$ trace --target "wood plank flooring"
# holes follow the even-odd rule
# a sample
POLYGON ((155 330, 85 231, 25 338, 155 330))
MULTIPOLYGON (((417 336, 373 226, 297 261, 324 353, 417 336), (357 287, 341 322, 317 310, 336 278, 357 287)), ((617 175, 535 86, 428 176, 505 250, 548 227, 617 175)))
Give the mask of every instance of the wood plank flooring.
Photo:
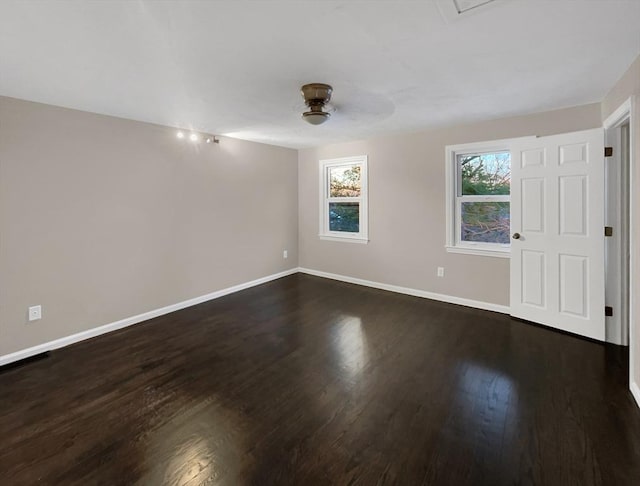
POLYGON ((78 485, 491 485, 640 485, 640 412, 627 389, 627 348, 599 344, 510 319, 506 316, 298 274, 56 351, 44 358, 0 371, 0 484, 9 486, 45 484, 78 485))

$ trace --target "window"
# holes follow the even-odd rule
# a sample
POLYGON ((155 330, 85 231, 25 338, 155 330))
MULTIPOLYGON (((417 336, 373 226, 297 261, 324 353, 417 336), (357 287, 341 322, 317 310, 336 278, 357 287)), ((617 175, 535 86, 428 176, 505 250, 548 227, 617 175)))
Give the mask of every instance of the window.
POLYGON ((367 186, 367 156, 345 158, 320 161, 320 209, 320 239, 364 243, 368 243, 367 186))
POLYGON ((508 257, 510 250, 510 198, 511 158, 509 148, 509 141, 500 141, 447 147, 447 250, 453 252, 508 257))

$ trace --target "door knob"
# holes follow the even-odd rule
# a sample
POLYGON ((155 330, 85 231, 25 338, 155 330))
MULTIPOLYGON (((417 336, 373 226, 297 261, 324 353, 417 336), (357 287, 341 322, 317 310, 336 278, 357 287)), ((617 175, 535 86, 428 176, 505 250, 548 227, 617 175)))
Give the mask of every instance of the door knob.
POLYGON ((521 235, 517 232, 512 235, 512 238, 518 240, 516 239, 520 239, 521 235))

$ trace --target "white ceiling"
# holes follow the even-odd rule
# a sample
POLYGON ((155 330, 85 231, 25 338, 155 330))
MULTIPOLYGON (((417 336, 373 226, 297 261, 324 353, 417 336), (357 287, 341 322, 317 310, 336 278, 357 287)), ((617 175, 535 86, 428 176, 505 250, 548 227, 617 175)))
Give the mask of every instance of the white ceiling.
POLYGON ((143 0, 115 1, 0 1, 0 94, 105 114, 297 148, 372 136, 540 111, 600 101, 640 52, 640 0, 496 0, 459 16, 451 14, 454 0, 338 1, 161 1, 143 0), (298 88, 309 81, 333 84, 336 111, 329 123, 311 127, 299 118, 304 105, 298 88))

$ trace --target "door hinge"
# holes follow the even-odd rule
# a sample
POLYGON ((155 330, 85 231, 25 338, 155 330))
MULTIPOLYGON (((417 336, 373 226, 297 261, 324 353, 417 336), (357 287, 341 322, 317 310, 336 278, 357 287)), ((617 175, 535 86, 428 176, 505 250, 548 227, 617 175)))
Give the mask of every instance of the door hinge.
POLYGON ((604 235, 607 237, 612 237, 613 235, 613 228, 610 226, 605 226, 604 229, 604 235))
POLYGON ((613 316, 613 307, 611 306, 605 306, 605 316, 608 317, 613 316))
POLYGON ((609 157, 613 156, 613 147, 604 147, 604 155, 605 157, 609 157))

